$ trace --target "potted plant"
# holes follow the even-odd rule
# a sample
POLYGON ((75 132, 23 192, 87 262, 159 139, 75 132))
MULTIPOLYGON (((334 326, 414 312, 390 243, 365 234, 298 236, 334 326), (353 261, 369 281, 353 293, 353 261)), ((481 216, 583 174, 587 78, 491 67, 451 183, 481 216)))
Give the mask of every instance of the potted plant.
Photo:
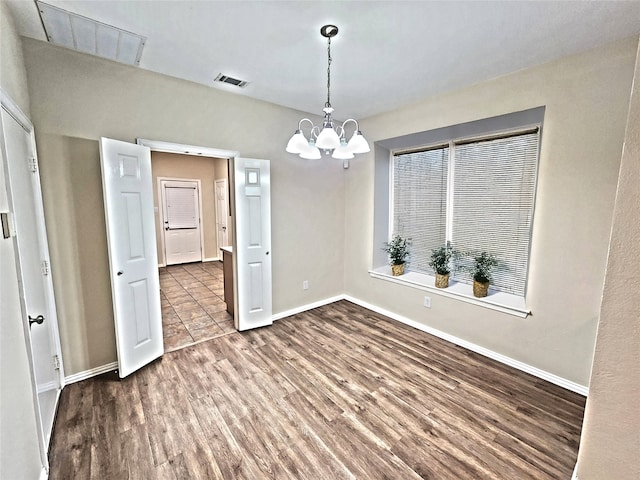
POLYGON ((495 256, 485 251, 483 251, 473 257, 474 262, 470 270, 474 281, 473 286, 473 293, 475 297, 481 298, 487 296, 491 278, 491 273, 494 267, 497 266, 498 262, 495 256))
POLYGON ((434 270, 436 275, 435 284, 436 288, 445 288, 449 286, 449 277, 452 267, 451 262, 459 257, 459 253, 449 245, 446 245, 432 250, 432 254, 430 259, 429 266, 434 270))
POLYGON ((404 274, 405 260, 409 253, 410 240, 404 238, 399 235, 394 235, 390 242, 385 242, 383 249, 389 256, 393 276, 398 276, 404 274))

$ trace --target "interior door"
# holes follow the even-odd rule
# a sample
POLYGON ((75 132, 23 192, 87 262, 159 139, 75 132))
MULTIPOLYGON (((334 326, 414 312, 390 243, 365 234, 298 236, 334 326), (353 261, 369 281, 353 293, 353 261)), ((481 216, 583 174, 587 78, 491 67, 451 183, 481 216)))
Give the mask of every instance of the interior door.
POLYGON ((161 184, 163 207, 165 256, 167 265, 172 265, 191 262, 202 261, 201 236, 201 218, 199 204, 199 190, 197 181, 172 181, 162 180, 161 184))
POLYGON ((226 179, 220 179, 215 181, 216 214, 216 221, 217 243, 218 248, 230 246, 228 239, 228 231, 227 224, 229 215, 228 208, 227 183, 226 179))
MULTIPOLYGON (((64 374, 60 359, 60 347, 53 287, 50 270, 49 255, 44 218, 40 182, 31 125, 20 122, 6 110, 3 103, 2 113, 3 154, 7 164, 9 202, 14 221, 20 291, 27 348, 30 352, 36 393, 36 403, 43 459, 45 461, 60 392, 63 384, 64 374)), ((13 320, 3 317, 2 322, 13 320)))
POLYGON ((272 292, 271 273, 272 269, 270 215, 270 164, 268 160, 235 158, 233 171, 234 177, 235 232, 236 242, 233 255, 235 292, 236 292, 234 321, 237 329, 241 331, 272 324, 272 292))
POLYGON ((119 373, 121 379, 164 354, 162 329, 159 276, 155 235, 150 148, 106 138, 100 138, 101 164, 114 313, 119 373))

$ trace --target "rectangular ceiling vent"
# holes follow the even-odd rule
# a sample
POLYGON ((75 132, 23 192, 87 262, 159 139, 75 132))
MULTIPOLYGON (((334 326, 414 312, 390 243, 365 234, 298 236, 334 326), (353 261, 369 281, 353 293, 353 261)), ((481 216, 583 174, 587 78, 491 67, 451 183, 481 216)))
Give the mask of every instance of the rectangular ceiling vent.
POLYGON ((137 66, 139 65, 146 38, 141 36, 76 14, 42 2, 37 0, 38 10, 49 42, 60 46, 127 64, 137 66))
POLYGON ((245 81, 234 78, 220 73, 214 80, 214 82, 223 83, 235 86, 242 88, 246 87, 249 83, 248 81, 245 81))

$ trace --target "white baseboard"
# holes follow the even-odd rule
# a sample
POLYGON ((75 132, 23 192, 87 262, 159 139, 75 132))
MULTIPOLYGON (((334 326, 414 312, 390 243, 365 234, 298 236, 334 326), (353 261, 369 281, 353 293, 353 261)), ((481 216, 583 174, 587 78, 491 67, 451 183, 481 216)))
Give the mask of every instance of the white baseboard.
MULTIPOLYGON (((348 295, 338 295, 298 307, 272 315, 273 322, 278 320, 341 300, 346 300, 432 335, 499 362, 584 396, 588 396, 588 387, 581 385, 540 369, 480 346, 446 333, 377 306, 348 295)), ((68 376, 64 379, 66 384, 74 383, 83 380, 117 369, 117 361, 108 364, 68 376)))
POLYGON ((577 465, 576 465, 573 472, 571 479, 572 480, 579 480, 577 474, 577 465))
POLYGON ((213 257, 209 258, 206 258, 201 261, 203 262, 208 262, 217 261, 221 261, 220 257, 213 257))
POLYGON ((340 295, 338 296, 332 297, 308 304, 292 309, 272 315, 272 320, 274 321, 303 312, 341 300, 345 299, 345 295, 340 295))
POLYGON ((166 264, 160 263, 158 264, 158 268, 161 268, 166 267, 166 264))
POLYGON ((48 475, 48 471, 47 469, 43 467, 40 472, 39 479, 40 480, 48 480, 49 476, 48 475))
POLYGON ((540 369, 480 346, 415 321, 369 303, 344 294, 343 298, 351 302, 386 316, 400 322, 445 340, 519 370, 584 396, 588 396, 588 387, 581 385, 540 369))
POLYGON ((65 377, 65 384, 69 384, 81 381, 105 373, 116 370, 118 367, 118 362, 111 362, 111 363, 100 366, 92 369, 79 372, 65 377))

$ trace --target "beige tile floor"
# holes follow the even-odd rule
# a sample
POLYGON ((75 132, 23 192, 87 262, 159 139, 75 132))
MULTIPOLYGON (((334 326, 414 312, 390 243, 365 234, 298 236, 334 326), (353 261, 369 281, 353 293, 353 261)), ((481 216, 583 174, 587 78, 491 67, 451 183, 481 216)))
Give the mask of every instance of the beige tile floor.
POLYGON ((232 316, 227 313, 224 299, 222 262, 212 262, 184 264, 160 268, 160 279, 164 342, 166 352, 173 351, 190 345, 221 336, 235 331, 232 316))

